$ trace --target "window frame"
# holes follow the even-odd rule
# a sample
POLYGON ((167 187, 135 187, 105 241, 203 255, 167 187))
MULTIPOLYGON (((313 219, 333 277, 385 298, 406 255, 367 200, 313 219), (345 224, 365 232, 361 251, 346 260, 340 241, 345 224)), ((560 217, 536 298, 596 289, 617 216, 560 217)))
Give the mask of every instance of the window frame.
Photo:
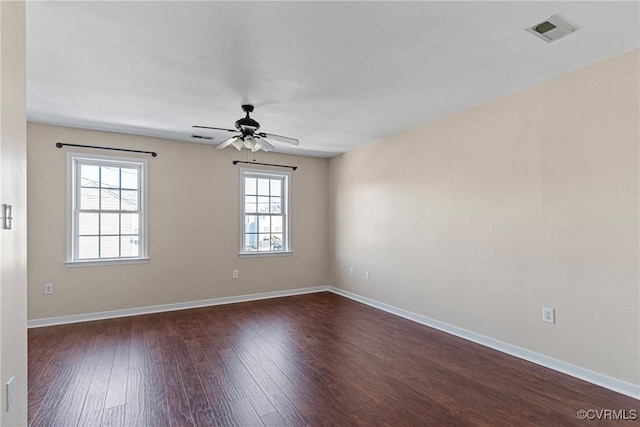
MULTIPOLYGON (((239 257, 255 257, 286 256, 292 254, 291 235, 291 172, 249 168, 240 168, 240 233, 239 257), (283 249, 275 251, 271 250, 267 251, 245 251, 246 233, 245 227, 246 223, 245 198, 246 194, 245 187, 245 177, 251 177, 267 179, 283 179, 281 198, 283 199, 281 205, 283 221, 283 249)), ((258 212, 256 216, 260 216, 258 212)))
MULTIPOLYGON (((66 258, 65 265, 69 267, 82 266, 92 266, 116 264, 128 264, 145 263, 149 262, 148 249, 148 204, 147 197, 148 175, 148 163, 146 159, 109 156, 68 152, 67 157, 67 227, 66 258), (78 215, 80 210, 77 205, 81 187, 80 178, 78 174, 79 166, 84 164, 123 168, 135 168, 139 170, 138 176, 139 206, 138 210, 140 222, 138 243, 140 248, 139 256, 129 257, 94 258, 84 259, 78 258, 78 242, 79 232, 78 215)), ((120 209, 116 212, 125 212, 120 209)))

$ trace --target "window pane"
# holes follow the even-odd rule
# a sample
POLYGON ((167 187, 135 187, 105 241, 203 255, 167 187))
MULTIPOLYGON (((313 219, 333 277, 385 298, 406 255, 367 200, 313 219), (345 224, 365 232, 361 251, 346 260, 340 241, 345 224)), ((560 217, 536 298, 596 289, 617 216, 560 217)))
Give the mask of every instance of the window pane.
POLYGON ((119 246, 120 236, 103 236, 100 240, 100 258, 111 258, 119 256, 119 246))
POLYGON ((119 197, 120 197, 119 190, 103 189, 101 191, 101 210, 120 210, 120 201, 119 197))
POLYGON ((271 197, 270 200, 270 212, 273 213, 281 213, 281 198, 279 197, 271 197))
POLYGON ((139 256, 139 235, 132 235, 130 236, 121 236, 120 245, 121 255, 119 256, 126 257, 134 257, 139 256))
POLYGON ((270 234, 259 234, 258 239, 258 243, 259 245, 258 250, 261 251, 271 251, 270 234))
POLYGON ((267 232, 267 234, 270 230, 270 217, 268 216, 259 216, 258 219, 258 232, 267 232))
POLYGON ((138 210, 138 191, 134 190, 122 190, 121 193, 122 200, 121 201, 121 210, 138 210))
POLYGON ((80 210, 99 210, 99 190, 96 188, 80 188, 80 210))
POLYGON ((110 167, 106 167, 102 166, 101 169, 101 186, 104 188, 120 188, 120 168, 110 167))
POLYGON ((97 236, 80 236, 78 239, 78 259, 91 259, 98 258, 98 244, 99 240, 97 236))
POLYGON ((257 249, 257 234, 246 234, 245 237, 245 244, 244 251, 250 252, 251 251, 256 251, 257 249))
POLYGON ((271 219, 271 231, 279 233, 283 232, 282 224, 283 218, 280 216, 272 216, 271 219))
MULTIPOLYGON (((78 224, 78 231, 79 235, 98 235, 98 213, 79 213, 78 224)), ((97 242, 96 244, 96 251, 97 249, 97 242)))
POLYGON ((264 196, 268 196, 269 194, 269 180, 267 179, 258 179, 258 195, 264 196))
POLYGON ((245 215, 245 232, 250 233, 255 233, 258 231, 257 216, 253 215, 245 215))
POLYGON ((121 216, 121 234, 139 234, 139 214, 135 213, 136 214, 123 213, 121 216))
POLYGON ((91 165, 80 165, 81 186, 86 187, 99 187, 99 166, 91 165))
POLYGON ((245 178, 245 194, 250 195, 255 195, 256 193, 256 178, 245 178))
MULTIPOLYGON (((115 213, 100 213, 100 235, 119 235, 119 214, 115 213)), ((116 241, 116 249, 118 245, 116 241)))
POLYGON ((280 251, 278 250, 283 250, 283 245, 282 234, 272 234, 271 237, 271 250, 280 251))
POLYGON ((270 180, 271 195, 274 196, 281 196, 281 185, 282 181, 280 180, 270 180))
POLYGON ((138 169, 122 168, 121 171, 121 187, 127 189, 135 190, 139 189, 138 186, 138 169))
POLYGON ((257 198, 254 196, 246 196, 245 199, 245 212, 248 213, 253 213, 257 212, 257 198))
POLYGON ((269 211, 269 197, 261 196, 260 196, 256 199, 258 199, 258 212, 261 213, 268 213, 269 211))

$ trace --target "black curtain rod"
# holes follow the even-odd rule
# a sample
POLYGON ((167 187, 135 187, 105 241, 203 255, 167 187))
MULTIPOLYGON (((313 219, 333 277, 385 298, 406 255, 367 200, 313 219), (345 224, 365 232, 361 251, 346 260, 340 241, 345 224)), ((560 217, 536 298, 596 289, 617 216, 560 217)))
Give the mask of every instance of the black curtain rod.
POLYGON ((57 142, 55 147, 61 148, 64 146, 78 147, 85 148, 99 149, 117 151, 131 152, 136 153, 149 154, 153 157, 158 157, 156 152, 136 150, 118 148, 98 146, 83 145, 77 144, 65 143, 57 142))
POLYGON ((299 167, 295 166, 283 165, 264 163, 254 162, 242 161, 238 160, 234 160, 231 162, 235 165, 239 163, 256 165, 269 166, 275 167, 290 168, 295 171, 299 167))

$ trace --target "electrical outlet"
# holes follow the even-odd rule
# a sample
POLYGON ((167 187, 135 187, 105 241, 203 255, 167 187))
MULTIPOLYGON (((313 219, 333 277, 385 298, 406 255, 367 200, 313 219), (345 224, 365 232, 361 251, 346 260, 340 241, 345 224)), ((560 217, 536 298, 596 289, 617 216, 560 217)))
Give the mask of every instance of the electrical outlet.
POLYGON ((349 276, 354 276, 354 269, 355 268, 351 267, 349 269, 349 276))
POLYGON ((365 278, 366 280, 370 280, 370 273, 369 271, 365 271, 365 278))
POLYGON ((543 318, 543 322, 548 323, 555 324, 555 309, 553 308, 547 307, 543 307, 542 310, 543 318))
POLYGON ((234 279, 238 279, 239 277, 239 271, 236 269, 235 268, 232 272, 232 278, 234 279))
POLYGON ((54 292, 54 287, 53 283, 45 283, 44 288, 44 294, 53 294, 54 292))
POLYGON ((8 411, 14 406, 15 402, 15 378, 13 377, 12 376, 6 384, 6 411, 8 411))

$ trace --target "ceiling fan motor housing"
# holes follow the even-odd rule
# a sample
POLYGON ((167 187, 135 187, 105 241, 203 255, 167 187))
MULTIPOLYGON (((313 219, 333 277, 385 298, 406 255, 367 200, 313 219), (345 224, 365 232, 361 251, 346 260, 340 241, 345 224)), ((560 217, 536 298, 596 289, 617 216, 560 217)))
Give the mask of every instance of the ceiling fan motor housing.
POLYGON ((246 112, 246 116, 240 119, 235 122, 235 126, 238 130, 242 132, 243 136, 251 135, 259 129, 260 125, 255 119, 250 118, 249 114, 254 110, 254 106, 250 104, 242 105, 242 110, 246 112))

